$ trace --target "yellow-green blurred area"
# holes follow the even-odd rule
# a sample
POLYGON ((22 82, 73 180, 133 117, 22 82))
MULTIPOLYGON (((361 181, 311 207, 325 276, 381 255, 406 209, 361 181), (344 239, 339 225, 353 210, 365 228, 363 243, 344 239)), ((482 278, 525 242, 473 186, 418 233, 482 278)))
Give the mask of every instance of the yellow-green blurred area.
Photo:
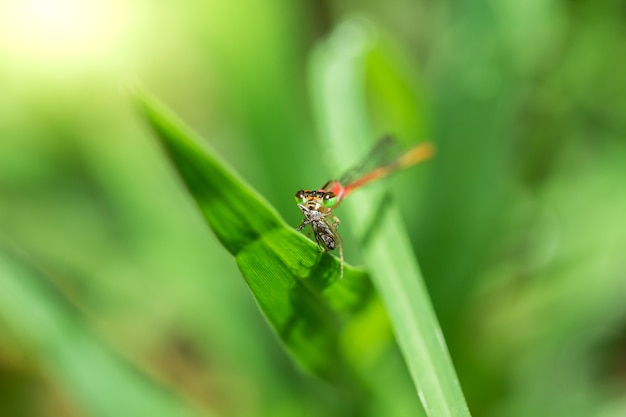
MULTIPOLYGON (((368 88, 385 101, 367 101, 376 134, 395 133, 406 146, 429 137, 439 149, 435 160, 385 181, 402 212, 472 414, 474 417, 626 416, 626 131, 626 5, 622 0, 432 1, 242 1, 0 0, 0 416, 378 416, 415 415, 416 410, 381 404, 378 409, 358 410, 345 406, 345 394, 303 372, 286 353, 260 313, 233 260, 211 232, 134 107, 130 93, 138 84, 164 100, 278 210, 288 223, 297 226, 302 218, 292 199, 296 189, 318 187, 333 175, 324 159, 336 156, 318 140, 325 133, 315 121, 310 58, 329 36, 339 43, 351 18, 367 23, 379 42, 369 64, 368 88)), ((348 263, 361 262, 347 217, 341 217, 348 263)), ((379 384, 397 385, 398 397, 417 396, 409 378, 396 381, 381 370, 379 384)), ((361 155, 345 155, 346 168, 361 155)))

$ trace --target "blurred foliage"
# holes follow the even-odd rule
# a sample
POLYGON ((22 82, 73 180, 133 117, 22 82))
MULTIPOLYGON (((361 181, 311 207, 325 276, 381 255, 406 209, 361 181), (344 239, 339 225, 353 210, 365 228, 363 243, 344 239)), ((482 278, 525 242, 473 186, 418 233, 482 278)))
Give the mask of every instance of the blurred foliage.
MULTIPOLYGON (((118 416, 117 406, 133 415, 158 405, 162 415, 292 416, 348 415, 342 392, 302 371, 288 357, 260 314, 232 259, 212 235, 131 105, 125 89, 139 81, 175 108, 295 228, 302 216, 292 203, 294 190, 319 185, 337 173, 329 171, 325 158, 335 158, 332 148, 320 146, 323 131, 313 121, 307 70, 313 48, 347 19, 366 18, 379 34, 381 61, 408 81, 397 85, 372 73, 372 97, 385 93, 385 101, 403 100, 408 89, 414 98, 389 109, 368 101, 376 133, 395 132, 408 143, 427 136, 436 142, 439 152, 428 171, 408 171, 385 183, 400 206, 473 416, 622 416, 626 414, 626 307, 622 301, 626 286, 626 193, 622 192, 626 169, 626 13, 623 1, 560 0, 512 2, 353 1, 333 2, 145 2, 50 0, 1 0, 0 13, 0 409, 9 416, 118 416)), ((381 399, 365 415, 415 415, 414 390, 397 352, 392 349, 376 376, 396 397, 381 399)), ((349 263, 359 264, 358 242, 350 236, 350 218, 344 215, 342 225, 349 263)), ((346 167, 359 156, 345 155, 346 167)))

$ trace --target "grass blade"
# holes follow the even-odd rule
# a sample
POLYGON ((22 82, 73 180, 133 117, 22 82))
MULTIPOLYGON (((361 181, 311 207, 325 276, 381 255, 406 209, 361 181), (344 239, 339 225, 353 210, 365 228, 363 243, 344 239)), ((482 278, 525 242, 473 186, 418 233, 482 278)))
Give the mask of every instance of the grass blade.
POLYGON ((345 267, 345 280, 339 281, 339 260, 327 253, 321 254, 316 245, 282 221, 273 209, 206 148, 200 145, 200 140, 162 105, 143 92, 137 96, 143 112, 184 183, 196 201, 206 220, 225 247, 236 259, 238 265, 259 306, 286 347, 305 368, 328 380, 352 387, 359 386, 353 367, 359 362, 359 355, 347 351, 342 341, 342 333, 350 326, 370 326, 369 351, 377 344, 388 344, 390 339, 386 324, 381 325, 367 316, 361 313, 379 301, 366 274, 349 266, 345 267))
POLYGON ((50 277, 10 244, 0 241, 0 317, 12 330, 10 334, 17 335, 19 342, 37 354, 38 360, 54 382, 60 386, 86 415, 104 417, 131 415, 135 416, 176 417, 206 416, 210 414, 188 403, 186 399, 178 396, 166 386, 149 377, 101 340, 84 318, 84 312, 79 310, 53 283, 50 277), (116 398, 112 402, 112 392, 116 398))
MULTIPOLYGON (((429 416, 467 417, 469 412, 423 281, 419 268, 412 251, 398 212, 389 201, 379 183, 354 194, 345 204, 351 212, 350 221, 360 233, 363 255, 373 281, 388 311, 396 337, 417 389, 422 405, 429 416)), ((337 155, 358 155, 368 148, 367 142, 372 136, 368 122, 366 99, 366 62, 375 38, 371 28, 362 21, 352 20, 339 27, 329 40, 319 47, 312 62, 312 86, 318 118, 324 136, 337 155)), ((338 171, 346 162, 342 161, 337 164, 338 171)))

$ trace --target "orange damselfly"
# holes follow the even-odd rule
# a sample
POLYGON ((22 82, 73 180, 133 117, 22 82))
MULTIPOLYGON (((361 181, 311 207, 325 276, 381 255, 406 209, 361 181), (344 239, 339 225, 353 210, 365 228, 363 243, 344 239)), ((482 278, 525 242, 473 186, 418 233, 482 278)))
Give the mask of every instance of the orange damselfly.
POLYGON ((295 195, 297 205, 304 215, 304 219, 296 230, 301 230, 310 225, 318 245, 324 251, 338 249, 340 260, 340 279, 343 278, 344 261, 341 238, 337 231, 340 221, 332 212, 351 192, 371 182, 389 175, 397 171, 411 166, 430 158, 434 153, 434 146, 429 142, 422 143, 404 152, 398 152, 399 145, 395 139, 390 136, 385 136, 376 143, 370 152, 360 163, 356 165, 337 180, 330 180, 318 190, 299 190, 295 195))

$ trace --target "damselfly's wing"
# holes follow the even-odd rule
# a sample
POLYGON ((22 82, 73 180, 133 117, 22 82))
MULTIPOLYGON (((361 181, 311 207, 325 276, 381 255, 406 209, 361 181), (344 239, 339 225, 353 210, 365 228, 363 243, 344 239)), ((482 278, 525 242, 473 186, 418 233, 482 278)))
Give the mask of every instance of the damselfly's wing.
POLYGON ((424 142, 404 152, 399 144, 392 136, 385 136, 377 142, 369 153, 359 163, 349 170, 337 180, 331 180, 322 187, 322 191, 332 191, 337 197, 337 204, 346 197, 353 191, 366 184, 373 181, 384 177, 398 170, 403 169, 430 158, 434 152, 434 146, 429 142, 424 142))
POLYGON ((356 164, 339 177, 338 181, 344 186, 348 186, 378 168, 390 165, 402 152, 402 147, 396 139, 390 135, 386 135, 377 141, 370 151, 356 164))

